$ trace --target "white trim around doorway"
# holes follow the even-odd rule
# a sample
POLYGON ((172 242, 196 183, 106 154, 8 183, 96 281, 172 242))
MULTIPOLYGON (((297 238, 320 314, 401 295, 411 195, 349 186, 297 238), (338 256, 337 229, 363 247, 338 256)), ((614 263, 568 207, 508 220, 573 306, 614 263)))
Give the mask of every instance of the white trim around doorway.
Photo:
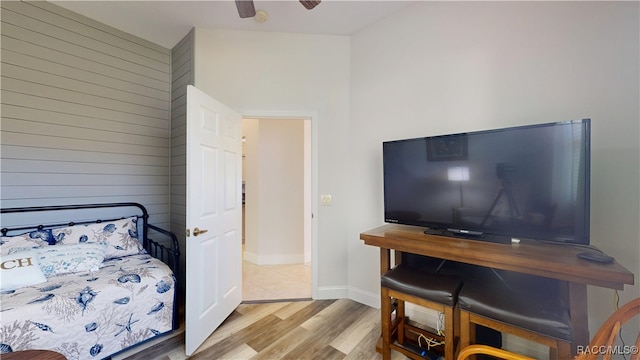
POLYGON ((317 149, 318 143, 318 116, 317 112, 311 111, 274 111, 246 110, 240 112, 243 118, 254 119, 288 119, 311 120, 311 216, 311 246, 312 298, 315 299, 319 298, 318 287, 318 251, 317 236, 318 192, 317 188, 318 182, 318 153, 317 149))

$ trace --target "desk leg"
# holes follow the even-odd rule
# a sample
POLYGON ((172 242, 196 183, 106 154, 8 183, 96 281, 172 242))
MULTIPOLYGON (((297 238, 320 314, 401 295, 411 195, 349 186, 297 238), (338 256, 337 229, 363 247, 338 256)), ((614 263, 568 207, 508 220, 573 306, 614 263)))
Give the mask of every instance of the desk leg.
POLYGON ((389 271, 391 267, 390 266, 390 249, 380 248, 380 274, 382 275, 389 271))
MULTIPOLYGON (((386 329, 391 325, 391 302, 388 298, 388 291, 381 287, 381 336, 376 345, 376 351, 380 352, 385 360, 389 358, 390 350, 388 345, 391 341, 390 336, 386 329), (385 337, 387 337, 386 342, 385 337)), ((390 249, 380 248, 380 274, 382 275, 390 270, 390 249)))
POLYGON ((577 351, 577 345, 581 345, 585 346, 589 344, 590 338, 588 326, 588 316, 587 293, 587 284, 582 284, 569 282, 568 286, 569 288, 569 298, 570 314, 573 327, 574 337, 573 345, 571 350, 573 355, 576 355, 577 351))

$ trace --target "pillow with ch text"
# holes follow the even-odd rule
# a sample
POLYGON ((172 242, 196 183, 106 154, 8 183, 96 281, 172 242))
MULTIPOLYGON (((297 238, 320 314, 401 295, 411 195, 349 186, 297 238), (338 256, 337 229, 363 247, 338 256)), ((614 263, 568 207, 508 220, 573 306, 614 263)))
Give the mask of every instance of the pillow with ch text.
POLYGON ((52 233, 55 238, 60 239, 59 244, 74 244, 104 242, 108 245, 105 254, 105 259, 109 259, 129 255, 144 253, 142 246, 137 237, 137 216, 128 218, 111 221, 106 221, 83 225, 76 225, 53 229, 52 233))
POLYGON ((9 255, 0 255, 0 291, 9 291, 28 286, 36 285, 48 281, 39 266, 37 255, 34 251, 28 250, 9 255))

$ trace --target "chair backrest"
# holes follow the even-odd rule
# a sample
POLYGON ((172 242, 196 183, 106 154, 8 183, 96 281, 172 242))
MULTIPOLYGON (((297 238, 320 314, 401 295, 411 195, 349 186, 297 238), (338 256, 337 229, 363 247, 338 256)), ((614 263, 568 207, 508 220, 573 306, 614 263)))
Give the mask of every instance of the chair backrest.
POLYGON ((616 359, 622 354, 631 355, 630 360, 640 360, 640 329, 637 329, 636 339, 634 344, 616 345, 615 342, 620 330, 624 325, 627 322, 640 314, 640 298, 636 298, 623 306, 611 315, 599 329, 589 344, 587 348, 578 348, 578 355, 573 359, 578 360, 597 360, 595 359, 610 360, 614 355, 616 359))
POLYGON ((485 355, 489 355, 499 359, 510 360, 535 360, 533 358, 518 354, 514 353, 501 349, 485 345, 470 345, 463 348, 459 353, 457 360, 466 360, 469 356, 481 354, 485 355))

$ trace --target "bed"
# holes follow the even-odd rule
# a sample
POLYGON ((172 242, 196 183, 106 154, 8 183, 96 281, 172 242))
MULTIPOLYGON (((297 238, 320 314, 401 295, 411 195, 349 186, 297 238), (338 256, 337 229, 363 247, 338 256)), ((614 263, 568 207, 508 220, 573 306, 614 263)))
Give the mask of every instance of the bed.
POLYGON ((57 351, 69 359, 97 359, 108 358, 120 352, 176 329, 178 325, 177 314, 176 277, 180 252, 175 235, 149 223, 147 209, 136 203, 103 204, 2 209, 2 238, 0 248, 2 258, 0 291, 0 353, 32 349, 57 351), (4 227, 10 215, 24 219, 44 219, 46 214, 57 214, 62 211, 74 214, 80 221, 55 221, 55 216, 47 215, 54 222, 4 227), (125 216, 108 217, 102 220, 86 220, 88 212, 99 210, 113 213, 114 209, 125 216), (151 240, 151 235, 162 240, 151 240), (132 208, 136 214, 130 214, 132 208))

